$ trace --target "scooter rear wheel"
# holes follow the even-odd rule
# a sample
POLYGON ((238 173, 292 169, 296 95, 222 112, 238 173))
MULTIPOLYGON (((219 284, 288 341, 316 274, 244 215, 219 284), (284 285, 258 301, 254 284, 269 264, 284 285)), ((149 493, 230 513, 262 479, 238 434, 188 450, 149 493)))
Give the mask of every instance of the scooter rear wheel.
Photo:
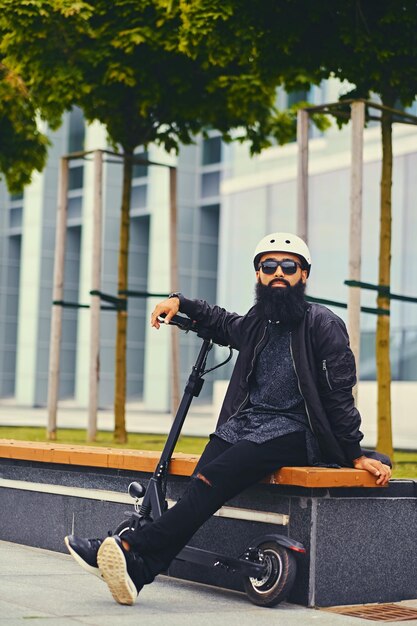
POLYGON ((295 557, 289 550, 275 542, 271 541, 266 541, 257 546, 263 554, 263 558, 267 566, 266 572, 262 578, 258 578, 244 577, 244 583, 245 591, 250 601, 256 605, 266 607, 273 607, 287 598, 293 586, 295 580, 297 567, 295 557))
MULTIPOLYGON (((114 535, 118 535, 122 537, 123 534, 130 530, 131 519, 127 519, 127 520, 122 521, 116 528, 113 533, 114 535)), ((142 527, 152 522, 150 518, 142 518, 142 522, 141 527, 142 527)))
POLYGON ((129 529, 129 520, 124 520, 126 521, 121 522, 114 531, 113 535, 118 535, 122 537, 124 533, 128 531, 129 529))

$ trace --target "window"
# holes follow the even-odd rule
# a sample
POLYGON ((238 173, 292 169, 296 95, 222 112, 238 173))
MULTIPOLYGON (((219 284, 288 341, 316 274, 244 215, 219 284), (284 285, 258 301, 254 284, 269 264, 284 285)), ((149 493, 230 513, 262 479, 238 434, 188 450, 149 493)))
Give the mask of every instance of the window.
POLYGON ((69 114, 69 130, 68 149, 70 153, 84 150, 85 130, 85 124, 83 115, 82 111, 78 107, 74 107, 69 114))
POLYGON ((213 172, 202 174, 201 179, 201 196, 204 198, 219 195, 220 177, 220 172, 216 171, 218 172, 213 172))
POLYGON ((19 229, 22 227, 23 213, 23 192, 18 194, 10 194, 9 199, 9 228, 14 229, 19 229))
POLYGON ((287 98, 287 106, 288 108, 295 104, 299 102, 306 101, 308 101, 308 90, 297 90, 289 92, 288 91, 287 98))
POLYGON ((209 165, 221 162, 221 151, 222 146, 221 137, 217 136, 204 139, 202 147, 202 165, 209 165))
POLYGON ((23 193, 23 192, 19 193, 11 194, 9 196, 9 200, 12 204, 12 202, 22 201, 24 196, 23 193))
POLYGON ((136 185, 132 187, 131 194, 131 210, 141 208, 146 208, 147 200, 147 185, 136 185))
POLYGON ((68 200, 68 220, 72 220, 81 218, 82 208, 82 196, 78 195, 77 196, 69 197, 68 200))
POLYGON ((9 227, 12 228, 20 228, 22 225, 23 212, 23 208, 24 207, 21 206, 17 207, 12 207, 10 208, 9 217, 9 227))
POLYGON ((81 164, 81 166, 69 167, 69 177, 68 184, 69 190, 82 189, 83 185, 83 180, 84 168, 81 164))
MULTIPOLYGON (((135 178, 140 178, 148 176, 148 165, 146 164, 138 163, 134 163, 132 177, 135 178)), ((141 152, 143 153, 138 153, 133 156, 146 160, 148 159, 148 153, 146 152, 141 152)))

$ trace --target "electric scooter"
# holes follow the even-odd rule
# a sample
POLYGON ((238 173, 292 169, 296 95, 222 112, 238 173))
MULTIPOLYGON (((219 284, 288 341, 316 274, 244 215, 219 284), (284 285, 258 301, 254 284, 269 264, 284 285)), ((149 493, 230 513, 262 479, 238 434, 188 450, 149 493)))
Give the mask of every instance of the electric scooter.
MULTIPOLYGON (((239 557, 232 557, 206 550, 187 546, 177 555, 176 559, 208 567, 218 567, 228 572, 242 576, 246 594, 252 603, 260 606, 273 607, 288 597, 295 580, 297 567, 295 553, 306 553, 302 544, 280 534, 271 533, 256 537, 239 557)), ((171 324, 186 332, 193 331, 203 340, 200 350, 186 385, 183 396, 157 466, 146 488, 138 482, 132 482, 128 488, 128 493, 135 500, 133 513, 129 519, 121 523, 114 532, 121 536, 129 529, 134 530, 139 529, 159 518, 168 507, 166 499, 166 486, 169 464, 192 400, 199 395, 204 383, 204 375, 226 364, 232 358, 233 352, 229 346, 229 355, 226 360, 212 368, 206 369, 208 355, 213 346, 213 341, 208 335, 207 330, 186 317, 177 315, 170 320, 171 324)))

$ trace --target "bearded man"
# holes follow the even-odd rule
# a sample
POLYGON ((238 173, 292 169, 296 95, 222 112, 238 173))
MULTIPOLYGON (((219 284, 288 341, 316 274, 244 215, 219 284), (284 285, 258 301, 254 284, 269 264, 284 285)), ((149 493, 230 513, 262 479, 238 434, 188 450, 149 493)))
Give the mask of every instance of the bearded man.
POLYGON ((339 317, 322 305, 307 303, 304 293, 311 267, 310 252, 305 242, 294 234, 277 232, 266 236, 257 245, 253 259, 256 276, 256 303, 245 316, 235 314, 201 300, 190 300, 177 292, 157 305, 152 313, 151 325, 159 330, 161 313, 167 322, 180 311, 205 328, 215 342, 230 346, 239 352, 216 428, 200 459, 186 492, 176 505, 147 527, 104 539, 86 539, 70 536, 65 539, 68 549, 80 565, 104 579, 116 601, 123 604, 133 604, 141 588, 167 567, 201 525, 229 499, 283 466, 332 465, 352 467, 366 470, 375 476, 376 485, 385 485, 391 476, 390 461, 387 457, 361 449, 360 414, 354 404, 352 389, 356 382, 355 364, 345 325, 339 317))

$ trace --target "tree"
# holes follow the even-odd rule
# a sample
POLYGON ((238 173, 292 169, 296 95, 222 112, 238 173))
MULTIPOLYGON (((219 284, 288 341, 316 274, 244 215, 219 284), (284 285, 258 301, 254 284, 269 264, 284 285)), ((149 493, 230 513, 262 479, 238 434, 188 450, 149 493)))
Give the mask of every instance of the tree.
POLYGON ((24 186, 29 183, 34 170, 42 171, 46 161, 48 141, 46 136, 39 131, 37 124, 36 111, 28 93, 19 77, 8 69, 4 64, 0 62, 0 173, 4 175, 8 187, 11 193, 21 192, 24 186))
MULTIPOLYGON (((369 98, 371 94, 377 94, 385 108, 381 115, 382 163, 380 190, 379 284, 382 288, 378 293, 377 306, 389 314, 390 308, 389 290, 390 286, 392 208, 391 203, 392 173, 392 125, 395 118, 392 109, 398 104, 409 106, 417 96, 417 46, 415 34, 417 27, 417 4, 409 0, 394 1, 386 0, 376 3, 338 0, 334 2, 320 3, 320 8, 327 23, 331 40, 328 44, 326 67, 338 78, 352 82, 356 87, 345 97, 356 97, 369 98)), ((377 449, 391 456, 393 452, 391 418, 391 397, 390 392, 391 374, 389 350, 390 346, 390 315, 379 315, 377 323, 376 350, 378 393, 378 430, 377 449)))
POLYGON ((184 28, 182 34, 183 47, 191 54, 201 54, 201 50, 216 63, 221 65, 230 61, 230 50, 225 54, 220 42, 234 37, 236 43, 234 55, 250 55, 252 37, 259 42, 256 61, 260 72, 282 83, 290 90, 325 78, 334 77, 353 83, 354 88, 343 97, 369 99, 371 95, 378 96, 385 107, 381 115, 382 159, 380 206, 379 282, 380 288, 376 305, 389 314, 378 316, 376 342, 378 393, 378 449, 392 456, 392 440, 390 387, 391 379, 389 349, 390 339, 389 297, 391 252, 392 126, 395 115, 392 109, 398 104, 409 106, 417 96, 417 6, 414 0, 367 2, 363 0, 324 0, 316 4, 305 0, 291 0, 255 3, 248 0, 223 0, 219 3, 208 0, 195 0, 191 3, 182 2, 184 28), (274 63, 274 46, 279 45, 284 36, 284 49, 287 56, 287 66, 283 73, 282 66, 274 63))
MULTIPOLYGON (((288 113, 278 112, 274 107, 276 84, 289 63, 284 45, 289 45, 283 28, 281 45, 274 47, 274 73, 268 73, 258 63, 258 48, 262 43, 261 35, 252 41, 250 54, 235 54, 235 40, 224 41, 222 63, 217 62, 218 49, 185 54, 180 33, 198 27, 195 23, 187 27, 182 10, 184 3, 164 0, 116 0, 110 4, 107 0, 93 0, 89 3, 78 0, 27 0, 16 7, 14 0, 0 0, 0 21, 7 33, 0 45, 11 66, 18 69, 35 100, 50 117, 58 116, 67 108, 75 104, 81 107, 88 121, 98 120, 106 126, 110 141, 124 156, 118 276, 119 293, 127 289, 132 161, 135 148, 153 143, 161 145, 168 151, 177 150, 179 145, 191 143, 197 133, 216 128, 227 142, 233 139, 249 141, 252 151, 258 151, 270 143, 273 136, 282 143, 294 133, 294 110, 288 113)), ((125 420, 126 340, 127 316, 125 311, 118 311, 117 318, 115 405, 115 440, 122 442, 126 440, 125 420)))

